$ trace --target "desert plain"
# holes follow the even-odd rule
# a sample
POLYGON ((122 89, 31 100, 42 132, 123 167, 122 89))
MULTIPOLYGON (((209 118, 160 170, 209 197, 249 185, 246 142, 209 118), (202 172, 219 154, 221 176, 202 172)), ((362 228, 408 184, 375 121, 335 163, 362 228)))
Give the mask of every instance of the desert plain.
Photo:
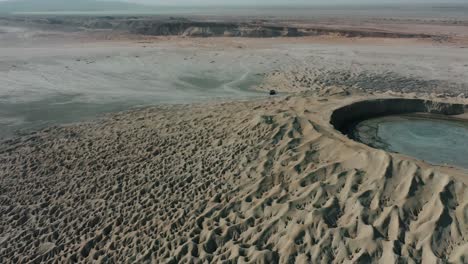
POLYGON ((339 129, 337 120, 347 120, 347 114, 335 115, 337 110, 359 102, 382 102, 379 109, 364 103, 359 108, 363 115, 390 108, 385 100, 403 100, 401 106, 411 110, 415 99, 427 112, 448 113, 465 120, 468 101, 468 19, 377 18, 316 19, 227 18, 83 17, 14 17, 0 18, 0 125, 0 259, 2 263, 314 263, 466 263, 468 259, 468 169, 447 164, 437 165, 407 155, 376 149, 352 140, 339 129), (278 94, 270 97, 269 90, 275 90, 278 94))

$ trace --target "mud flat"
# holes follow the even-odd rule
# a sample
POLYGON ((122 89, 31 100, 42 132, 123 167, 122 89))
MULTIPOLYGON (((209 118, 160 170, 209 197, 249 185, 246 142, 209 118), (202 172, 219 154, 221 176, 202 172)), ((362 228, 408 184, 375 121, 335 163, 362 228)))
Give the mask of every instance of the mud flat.
POLYGON ((468 233, 468 176, 455 168, 432 166, 420 161, 368 147, 349 139, 334 128, 330 121, 333 111, 358 101, 385 98, 360 95, 315 97, 304 94, 258 101, 149 108, 121 113, 100 121, 63 127, 52 128, 3 142, 0 149, 0 263, 24 263, 32 261, 104 261, 119 262, 131 260, 137 262, 244 261, 274 263, 295 262, 417 262, 431 263, 448 261, 462 263, 467 259, 468 233))
POLYGON ((0 124, 3 128, 0 132, 0 138, 8 137, 18 131, 27 131, 53 125, 89 120, 104 114, 148 105, 193 103, 197 102, 233 100, 242 100, 264 96, 264 92, 257 92, 254 88, 262 79, 256 74, 259 70, 257 58, 249 59, 250 54, 235 50, 227 55, 223 50, 211 51, 200 48, 171 47, 167 44, 153 45, 134 43, 100 43, 94 42, 85 44, 75 44, 53 47, 0 48, 0 79, 3 84, 0 88, 0 124))
POLYGON ((461 53, 457 48, 400 40, 288 38, 268 39, 233 38, 164 38, 141 40, 92 40, 90 34, 84 38, 60 34, 46 37, 40 32, 32 30, 10 30, 1 43, 6 43, 0 50, 0 80, 3 84, 0 88, 0 137, 8 137, 19 131, 28 131, 54 125, 90 120, 103 114, 148 105, 253 99, 267 96, 267 92, 272 89, 286 93, 309 91, 324 95, 337 92, 364 91, 369 93, 389 91, 415 93, 425 96, 432 94, 440 96, 466 96, 468 89, 468 53, 461 53), (9 46, 8 39, 25 46, 9 46))

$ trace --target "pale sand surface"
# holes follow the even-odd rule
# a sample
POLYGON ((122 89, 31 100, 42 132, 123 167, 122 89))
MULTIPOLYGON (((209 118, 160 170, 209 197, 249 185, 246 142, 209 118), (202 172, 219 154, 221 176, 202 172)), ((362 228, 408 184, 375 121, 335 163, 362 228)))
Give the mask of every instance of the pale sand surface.
MULTIPOLYGON (((62 263, 66 262, 137 263, 405 263, 466 263, 468 256, 468 173, 460 168, 434 166, 407 156, 377 150, 351 140, 334 129, 329 121, 333 109, 364 99, 402 97, 449 101, 466 104, 468 55, 457 45, 442 45, 424 40, 316 38, 260 39, 218 38, 214 39, 153 38, 75 43, 60 42, 55 47, 42 36, 37 47, 0 47, 0 74, 2 103, 32 104, 55 95, 76 95, 73 99, 94 106, 100 101, 113 102, 115 93, 125 100, 146 98, 150 101, 161 95, 190 104, 149 107, 113 114, 91 122, 52 127, 0 142, 0 263, 62 263), (237 80, 247 72, 262 78, 260 91, 274 89, 295 94, 251 99, 249 89, 183 89, 182 96, 166 86, 174 80, 208 71, 218 78, 217 69, 237 80), (227 96, 226 100, 253 99, 248 101, 195 103, 206 97, 218 100, 217 92, 224 100, 227 91, 241 96, 227 96)), ((43 109, 44 103, 31 110, 49 116, 53 111, 43 109)), ((21 120, 21 113, 15 110, 9 119, 11 123, 21 120)), ((67 103, 71 98, 59 99, 53 105, 67 103)), ((123 109, 147 102, 137 100, 123 109)), ((91 110, 91 117, 104 111, 91 110)), ((80 109, 73 105, 66 110, 80 109)))
POLYGON ((118 114, 100 121, 50 129, 4 142, 0 151, 1 209, 0 228, 0 262, 59 261, 77 260, 81 261, 142 262, 213 262, 230 261, 239 262, 356 263, 382 262, 434 263, 448 260, 460 263, 467 259, 468 211, 468 176, 457 169, 434 167, 412 159, 376 150, 350 140, 335 130, 329 123, 329 116, 335 108, 370 96, 343 96, 321 97, 301 95, 246 102, 148 108, 118 114))

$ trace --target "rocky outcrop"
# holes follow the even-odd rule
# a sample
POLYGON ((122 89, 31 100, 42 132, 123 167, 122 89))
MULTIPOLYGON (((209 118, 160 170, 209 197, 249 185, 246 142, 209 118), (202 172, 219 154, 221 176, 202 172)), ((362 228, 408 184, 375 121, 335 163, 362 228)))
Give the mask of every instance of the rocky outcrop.
POLYGON ((388 38, 432 38, 433 36, 426 34, 420 34, 406 33, 394 32, 366 30, 339 29, 331 28, 307 28, 303 30, 303 35, 309 36, 332 35, 336 35, 346 37, 367 37, 388 38))
POLYGON ((206 22, 186 21, 182 22, 176 21, 168 22, 142 21, 137 25, 133 24, 127 29, 133 33, 148 35, 178 35, 200 37, 227 36, 240 37, 258 37, 262 38, 277 37, 291 37, 310 36, 333 35, 348 37, 374 37, 397 38, 430 38, 434 36, 423 34, 413 34, 393 32, 378 31, 323 28, 316 27, 310 28, 306 28, 286 26, 250 23, 228 23, 206 22))
POLYGON ((206 22, 178 22, 180 21, 170 22, 146 21, 142 21, 137 23, 133 23, 129 25, 128 30, 133 33, 139 34, 150 35, 162 36, 175 35, 184 35, 203 36, 224 35, 226 31, 227 33, 236 29, 236 25, 232 24, 221 24, 206 22))
POLYGON ((219 36, 242 37, 271 37, 294 36, 300 36, 304 35, 296 28, 294 28, 275 26, 267 26, 246 24, 226 23, 205 22, 187 21, 180 22, 180 21, 167 22, 147 21, 129 24, 127 29, 132 33, 147 35, 164 36, 170 36, 175 35, 197 37, 212 37, 219 36))
POLYGON ((429 38, 440 39, 444 37, 425 34, 417 34, 361 29, 349 29, 309 26, 293 26, 276 22, 268 21, 228 22, 197 21, 184 18, 129 17, 115 17, 111 16, 93 17, 57 17, 6 17, 0 18, 0 24, 9 24, 33 26, 37 27, 69 30, 72 29, 116 30, 144 35, 161 36, 219 37, 255 37, 260 38, 313 36, 330 35, 346 37, 374 37, 397 38, 429 38))

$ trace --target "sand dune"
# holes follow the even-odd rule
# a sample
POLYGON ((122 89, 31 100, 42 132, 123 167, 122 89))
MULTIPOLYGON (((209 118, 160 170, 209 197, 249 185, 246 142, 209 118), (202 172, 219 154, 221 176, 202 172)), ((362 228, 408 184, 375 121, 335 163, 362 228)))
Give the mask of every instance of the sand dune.
POLYGON ((468 218, 468 176, 458 169, 434 167, 415 160, 373 149, 350 140, 335 130, 328 122, 332 110, 360 98, 343 96, 317 97, 303 95, 249 102, 149 108, 122 113, 96 122, 53 128, 4 142, 0 151, 0 263, 13 263, 68 261, 201 263, 205 262, 298 263, 391 263, 396 262, 419 263, 463 262, 467 260, 468 218))

